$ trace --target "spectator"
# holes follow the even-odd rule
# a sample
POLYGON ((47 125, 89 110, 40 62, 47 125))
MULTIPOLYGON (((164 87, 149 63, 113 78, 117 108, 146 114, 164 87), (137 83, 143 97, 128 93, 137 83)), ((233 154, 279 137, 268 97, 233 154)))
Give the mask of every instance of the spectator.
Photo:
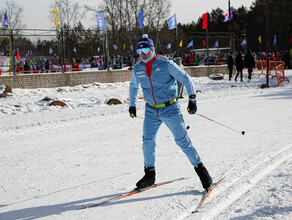
POLYGON ((241 51, 240 53, 239 51, 235 59, 235 62, 237 73, 235 77, 235 81, 237 82, 237 78, 240 73, 241 82, 243 82, 243 76, 242 72, 244 64, 243 63, 241 51))
POLYGON ((232 76, 233 69, 234 63, 233 52, 230 52, 229 56, 228 57, 227 61, 229 72, 229 82, 231 80, 232 76))
POLYGON ((251 52, 250 48, 247 52, 247 53, 244 58, 244 64, 245 66, 248 70, 248 79, 249 83, 251 81, 251 77, 253 69, 254 66, 255 68, 255 63, 254 58, 251 53, 251 52))

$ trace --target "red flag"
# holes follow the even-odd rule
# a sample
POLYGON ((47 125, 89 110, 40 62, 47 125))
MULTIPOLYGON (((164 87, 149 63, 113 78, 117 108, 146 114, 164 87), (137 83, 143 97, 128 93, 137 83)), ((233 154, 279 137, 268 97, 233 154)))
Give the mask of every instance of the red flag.
POLYGON ((292 35, 290 38, 290 42, 292 43, 292 35))
POLYGON ((93 46, 91 44, 91 52, 93 52, 93 46))
POLYGON ((202 41, 204 47, 205 46, 206 46, 205 40, 202 41))
POLYGON ((202 20, 203 20, 202 23, 202 29, 207 29, 207 15, 208 15, 206 12, 204 15, 203 13, 202 20))
POLYGON ((17 49, 17 53, 16 58, 19 63, 20 58, 20 54, 18 50, 17 49))

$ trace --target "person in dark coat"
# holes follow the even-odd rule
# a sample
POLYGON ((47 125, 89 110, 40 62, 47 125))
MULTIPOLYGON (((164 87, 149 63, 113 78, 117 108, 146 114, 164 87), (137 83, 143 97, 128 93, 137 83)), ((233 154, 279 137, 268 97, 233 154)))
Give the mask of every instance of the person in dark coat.
POLYGON ((238 53, 235 59, 235 62, 237 73, 235 77, 235 81, 237 81, 237 78, 240 73, 241 82, 243 82, 243 73, 242 75, 243 66, 244 66, 241 52, 238 52, 238 53))
POLYGON ((233 69, 234 63, 233 52, 230 52, 229 57, 228 55, 227 61, 229 72, 229 82, 231 80, 232 76, 233 69))
POLYGON ((250 81, 251 80, 251 76, 253 68, 255 65, 254 57, 252 55, 250 49, 247 52, 247 53, 244 58, 244 65, 248 70, 248 81, 250 81))

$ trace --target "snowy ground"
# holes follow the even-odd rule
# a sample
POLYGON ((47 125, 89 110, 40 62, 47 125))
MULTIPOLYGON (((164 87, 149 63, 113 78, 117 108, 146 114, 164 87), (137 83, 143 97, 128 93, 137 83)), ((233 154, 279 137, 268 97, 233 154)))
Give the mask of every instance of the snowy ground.
MULTIPOLYGON (((186 111, 187 99, 180 99, 186 124, 190 126, 189 135, 214 180, 218 179, 228 173, 225 181, 215 190, 199 213, 190 214, 200 200, 203 189, 194 170, 180 149, 176 145, 169 130, 163 124, 158 136, 156 168, 158 182, 184 177, 188 179, 157 188, 104 206, 84 210, 80 210, 80 206, 105 200, 122 192, 130 190, 143 175, 142 138, 142 127, 145 101, 139 98, 137 107, 139 118, 131 119, 128 113, 128 89, 129 83, 95 84, 49 89, 13 89, 13 95, 0 100, 0 216, 0 220, 20 219, 170 219, 292 219, 292 181, 291 177, 292 165, 292 83, 285 83, 283 87, 260 89, 259 86, 265 82, 265 77, 254 76, 252 82, 236 83, 228 80, 214 81, 206 77, 193 78, 198 94, 198 112, 234 129, 247 132, 245 136, 196 115, 189 115, 186 111), (46 97, 66 102, 69 108, 49 107, 47 101, 40 101, 46 97), (109 106, 105 104, 109 98, 117 98, 123 101, 122 105, 109 106)), ((292 70, 285 72, 292 82, 292 70)), ((275 79, 270 79, 271 85, 275 85, 275 79)))

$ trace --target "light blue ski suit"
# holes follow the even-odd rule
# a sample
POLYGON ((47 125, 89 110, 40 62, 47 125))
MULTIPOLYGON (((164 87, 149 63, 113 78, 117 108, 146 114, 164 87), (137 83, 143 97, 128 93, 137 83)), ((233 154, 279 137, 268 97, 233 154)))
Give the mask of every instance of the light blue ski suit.
POLYGON ((196 167, 201 161, 199 156, 192 144, 188 135, 181 111, 180 103, 178 101, 168 106, 160 108, 154 108, 149 106, 148 103, 151 105, 157 105, 165 103, 176 98, 177 98, 177 84, 176 79, 185 85, 188 95, 196 94, 193 83, 189 75, 173 62, 166 57, 155 54, 153 58, 148 62, 146 63, 140 60, 134 67, 132 74, 132 78, 129 89, 130 97, 129 106, 136 106, 136 100, 140 84, 146 101, 145 108, 145 117, 143 127, 143 144, 144 164, 146 168, 155 166, 155 150, 157 133, 162 122, 164 122, 171 131, 173 133, 176 144, 179 145, 188 158, 192 165, 196 167))

